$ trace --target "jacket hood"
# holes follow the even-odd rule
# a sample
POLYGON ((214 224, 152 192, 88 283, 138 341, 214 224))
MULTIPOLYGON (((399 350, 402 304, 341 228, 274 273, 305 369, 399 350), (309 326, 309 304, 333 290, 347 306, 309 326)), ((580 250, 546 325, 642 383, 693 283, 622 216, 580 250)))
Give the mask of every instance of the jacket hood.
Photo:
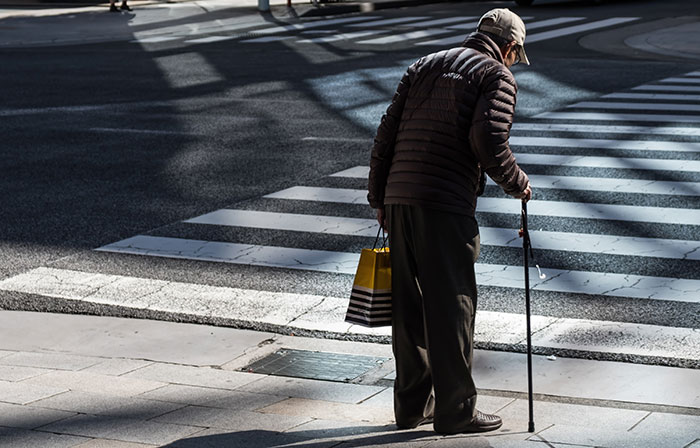
POLYGON ((493 40, 483 33, 477 31, 472 33, 466 37, 461 46, 473 49, 485 54, 495 59, 499 62, 503 64, 504 62, 500 49, 493 40))

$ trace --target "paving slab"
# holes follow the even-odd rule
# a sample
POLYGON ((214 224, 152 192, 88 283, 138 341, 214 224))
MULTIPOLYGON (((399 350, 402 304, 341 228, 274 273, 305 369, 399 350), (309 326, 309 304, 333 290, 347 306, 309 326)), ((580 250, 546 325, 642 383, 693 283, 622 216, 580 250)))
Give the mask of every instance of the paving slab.
POLYGON ((362 405, 296 398, 291 398, 260 409, 259 412, 270 414, 298 416, 304 416, 316 419, 322 419, 335 420, 347 422, 361 422, 379 425, 387 425, 393 423, 394 419, 393 411, 393 407, 375 407, 366 405, 362 405))
POLYGON ((55 409, 85 414, 111 416, 145 420, 171 412, 184 406, 180 404, 154 400, 148 400, 129 396, 109 395, 90 393, 79 391, 71 391, 32 403, 31 407, 55 409))
POLYGON ((80 415, 42 427, 41 430, 54 433, 75 435, 95 438, 99 438, 158 445, 164 445, 199 431, 203 429, 194 426, 174 425, 160 422, 110 417, 106 416, 80 415))
POLYGON ((0 381, 0 402, 19 404, 25 404, 65 392, 69 389, 58 387, 49 387, 33 385, 22 382, 12 382, 0 381))
POLYGON ((185 404, 192 404, 197 405, 214 400, 223 399, 231 396, 236 393, 230 390, 205 387, 193 386, 174 384, 170 384, 161 388, 139 395, 139 398, 185 404))
POLYGON ((283 397, 292 397, 348 403, 358 403, 371 397, 383 391, 386 387, 374 386, 366 386, 354 384, 329 382, 323 381, 293 378, 268 376, 243 387, 239 390, 256 393, 265 393, 283 397))
POLYGON ((154 447, 157 445, 126 442, 118 441, 114 440, 102 439, 92 439, 88 441, 75 446, 74 448, 147 448, 154 447))
POLYGON ((338 442, 330 440, 314 440, 312 444, 307 440, 284 433, 280 433, 272 431, 259 430, 243 431, 234 431, 212 428, 200 432, 191 437, 179 440, 167 447, 170 448, 230 448, 234 447, 257 448, 286 447, 285 448, 297 447, 312 448, 331 448, 337 446, 338 442))
POLYGON ((157 363, 129 373, 120 378, 139 378, 152 381, 167 383, 216 388, 233 390, 265 377, 263 375, 215 369, 207 367, 199 367, 165 364, 157 363))
MULTIPOLYGON (((81 370, 99 363, 104 359, 70 354, 56 353, 26 352, 17 352, 10 355, 0 358, 0 364, 5 365, 21 366, 43 368, 57 370, 70 370, 72 371, 81 370)), ((4 334, 0 334, 0 338, 5 346, 10 345, 6 339, 4 339, 4 334)))
MULTIPOLYGON (((253 332, 228 328, 138 319, 119 319, 110 317, 5 311, 0 313, 0 338, 3 342, 3 349, 56 351, 107 358, 118 358, 139 359, 194 365, 221 365, 243 354, 245 350, 271 337, 269 333, 253 332), (33 332, 26 332, 25 328, 32 328, 33 332)), ((67 365, 66 370, 79 370, 106 360, 99 359, 91 364, 67 365)), ((59 368, 60 364, 49 363, 48 367, 59 368)), ((47 365, 21 364, 42 367, 47 365)))
MULTIPOLYGON (((536 393, 556 396, 678 406, 683 407, 700 408, 700 388, 689 389, 689 384, 700 384, 700 370, 615 362, 602 362, 583 359, 561 358, 551 361, 544 356, 533 356, 533 386, 536 393)), ((478 389, 527 392, 526 354, 476 350, 474 357, 473 376, 478 389)))
POLYGON ((204 406, 229 409, 255 411, 283 400, 285 398, 273 395, 265 394, 250 393, 239 391, 232 391, 229 396, 224 396, 202 403, 204 406))
POLYGON ((30 378, 49 372, 51 370, 45 369, 32 367, 0 365, 0 380, 7 381, 19 381, 30 378))
POLYGON ((106 375, 119 376, 147 366, 153 364, 151 361, 140 360, 136 359, 127 359, 119 358, 117 359, 111 359, 105 360, 97 364, 82 370, 84 372, 96 373, 106 375))
POLYGON ((59 410, 49 409, 45 409, 6 403, 0 403, 0 426, 29 429, 37 428, 76 415, 76 413, 59 410))
MULTIPOLYGON (((650 414, 647 411, 599 407, 574 404, 539 401, 535 401, 533 407, 534 419, 536 423, 536 429, 543 429, 553 424, 577 426, 613 431, 627 431, 650 414)), ((499 415, 511 427, 519 428, 523 430, 527 428, 528 418, 528 401, 523 399, 517 399, 499 411, 499 415)))
POLYGON ((637 439, 649 441, 651 447, 655 443, 660 444, 657 446, 677 446, 684 447, 700 439, 700 416, 696 415, 683 415, 655 412, 650 415, 633 428, 631 429, 630 434, 637 439))
POLYGON ((53 371, 46 374, 28 379, 21 383, 24 384, 37 386, 54 387, 106 395, 119 396, 133 396, 165 386, 162 382, 131 377, 103 375, 89 372, 53 371))
POLYGON ((171 413, 158 417, 153 421, 176 424, 187 424, 211 428, 229 429, 241 431, 254 430, 264 430, 280 432, 312 420, 302 415, 273 415, 256 412, 196 406, 188 406, 171 413))
POLYGON ((21 448, 26 448, 49 447, 54 448, 73 447, 89 439, 82 437, 59 434, 15 428, 8 428, 0 427, 0 443, 2 447, 21 448))

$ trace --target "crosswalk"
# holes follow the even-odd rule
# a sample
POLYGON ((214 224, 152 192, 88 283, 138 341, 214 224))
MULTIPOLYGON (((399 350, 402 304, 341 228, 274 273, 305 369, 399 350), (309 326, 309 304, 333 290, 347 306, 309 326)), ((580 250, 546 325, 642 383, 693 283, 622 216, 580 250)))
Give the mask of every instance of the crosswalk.
MULTIPOLYGON (((284 24, 251 21, 239 23, 234 21, 214 21, 164 27, 136 33, 132 42, 145 45, 178 41, 185 45, 194 45, 235 40, 242 44, 251 44, 287 41, 302 44, 322 44, 346 42, 370 48, 390 44, 445 47, 457 45, 462 42, 465 36, 476 28, 480 16, 461 16, 434 18, 427 16, 417 16, 386 18, 373 14, 367 15, 316 19, 284 24)), ((540 18, 525 16, 523 18, 530 33, 527 38, 528 44, 581 33, 614 27, 637 21, 639 17, 614 17, 601 20, 594 20, 584 17, 566 17, 540 18)))
MULTIPOLYGON (((634 356, 638 359, 675 365, 700 365, 700 331, 660 316, 664 310, 697 310, 700 303, 700 124, 700 110, 694 106, 692 94, 679 89, 670 97, 665 88, 700 84, 697 71, 602 96, 594 101, 577 102, 557 111, 545 112, 513 126, 511 141, 517 160, 529 174, 536 195, 529 205, 533 246, 547 278, 540 278, 535 267, 529 272, 535 299, 555 305, 556 299, 622 310, 655 306, 659 313, 628 317, 621 311, 593 317, 542 313, 534 317, 535 343, 540 350, 634 356)), ((132 236, 96 249, 97 253, 186 260, 255 268, 259 288, 248 290, 173 282, 166 284, 143 278, 43 268, 0 282, 0 289, 112 304, 130 296, 129 305, 185 313, 225 313, 236 321, 253 320, 274 325, 343 334, 389 335, 389 329, 364 329, 341 321, 349 291, 319 286, 317 294, 294 294, 274 291, 265 282, 277 272, 330 275, 348 285, 358 264, 359 248, 370 244, 379 229, 366 202, 367 165, 349 166, 308 185, 292 185, 241 206, 217 210, 185 220, 170 230, 132 236), (206 237, 211 229, 228 229, 218 238, 206 237), (254 318, 243 312, 246 306, 256 309, 254 318), (259 303, 244 298, 252 295, 259 303)), ((518 236, 520 205, 490 181, 477 207, 483 253, 476 267, 478 284, 487 297, 518 296, 522 293, 524 273, 519 259, 522 241, 518 236)), ((493 308, 479 311, 477 342, 511 347, 523 343, 522 315, 494 302, 493 308)), ((304 138, 317 144, 333 144, 334 135, 304 138)), ((372 141, 359 139, 356 144, 367 151, 372 141)))

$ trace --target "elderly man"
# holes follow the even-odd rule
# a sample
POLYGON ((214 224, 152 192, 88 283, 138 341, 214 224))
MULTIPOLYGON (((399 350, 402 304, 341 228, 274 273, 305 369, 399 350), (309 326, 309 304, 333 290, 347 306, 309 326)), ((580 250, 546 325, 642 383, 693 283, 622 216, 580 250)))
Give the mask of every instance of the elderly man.
POLYGON ((393 314, 392 321, 393 348, 396 364, 394 403, 396 424, 401 428, 410 428, 433 421, 435 431, 445 434, 496 430, 502 423, 500 417, 476 410, 476 389, 471 374, 474 326, 477 292, 474 265, 480 247, 478 227, 475 217, 477 197, 483 192, 486 173, 508 194, 525 201, 531 198, 529 179, 515 161, 508 142, 516 101, 516 83, 509 68, 520 61, 530 64, 524 50, 525 26, 520 17, 507 9, 493 9, 482 17, 475 32, 468 36, 461 46, 425 56, 408 68, 378 129, 371 155, 368 201, 377 211, 378 223, 389 231, 391 249, 393 314))

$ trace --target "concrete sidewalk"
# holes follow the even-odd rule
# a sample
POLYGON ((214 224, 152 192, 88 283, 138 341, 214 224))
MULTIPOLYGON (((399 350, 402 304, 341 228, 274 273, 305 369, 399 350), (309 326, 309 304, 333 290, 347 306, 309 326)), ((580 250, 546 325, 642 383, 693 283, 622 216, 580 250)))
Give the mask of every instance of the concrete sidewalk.
POLYGON ((505 426, 492 433, 443 437, 435 434, 429 424, 413 430, 398 431, 393 423, 392 402, 393 362, 389 345, 313 339, 199 325, 88 316, 2 311, 0 315, 0 447, 69 447, 213 446, 218 447, 440 447, 466 446, 475 447, 700 447, 700 370, 569 359, 534 357, 536 434, 527 433, 525 356, 511 353, 478 351, 475 356, 475 379, 480 390, 479 409, 501 415, 505 426))

